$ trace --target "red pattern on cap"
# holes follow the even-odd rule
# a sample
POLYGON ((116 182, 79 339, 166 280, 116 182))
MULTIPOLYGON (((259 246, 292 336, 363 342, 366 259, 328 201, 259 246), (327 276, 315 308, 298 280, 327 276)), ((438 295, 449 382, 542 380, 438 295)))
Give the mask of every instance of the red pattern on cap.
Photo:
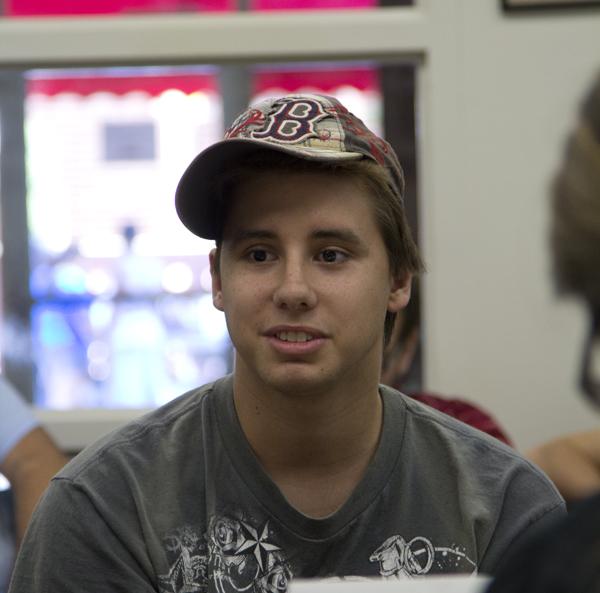
POLYGON ((380 165, 385 166, 385 155, 389 154, 388 146, 386 142, 374 134, 358 119, 345 108, 342 104, 338 103, 338 105, 328 109, 333 115, 338 117, 343 123, 344 129, 356 136, 365 140, 369 147, 369 151, 375 159, 380 165))
POLYGON ((250 109, 245 115, 245 117, 241 121, 237 120, 233 123, 231 127, 226 130, 224 138, 227 139, 238 137, 248 126, 262 124, 263 126, 266 119, 265 114, 261 111, 257 109, 250 109))

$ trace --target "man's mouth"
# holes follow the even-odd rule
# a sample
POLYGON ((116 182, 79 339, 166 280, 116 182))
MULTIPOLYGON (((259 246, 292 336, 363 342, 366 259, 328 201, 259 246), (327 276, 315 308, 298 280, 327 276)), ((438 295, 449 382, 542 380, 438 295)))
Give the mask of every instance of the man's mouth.
POLYGON ((282 331, 275 334, 278 339, 283 341, 290 342, 305 342, 313 340, 314 336, 302 331, 282 331))

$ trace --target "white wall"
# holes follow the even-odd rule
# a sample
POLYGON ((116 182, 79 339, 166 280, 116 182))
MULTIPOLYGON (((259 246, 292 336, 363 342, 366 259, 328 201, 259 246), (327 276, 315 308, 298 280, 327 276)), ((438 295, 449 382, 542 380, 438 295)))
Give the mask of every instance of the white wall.
POLYGON ((576 106, 600 63, 600 11, 535 13, 507 18, 494 0, 463 0, 439 17, 437 41, 432 47, 431 64, 426 64, 423 85, 431 93, 423 99, 424 115, 430 114, 424 139, 422 174, 424 178, 423 231, 429 271, 425 279, 426 351, 426 383, 430 389, 471 399, 492 410, 521 448, 525 448, 564 432, 599 426, 600 421, 577 393, 579 358, 585 323, 583 312, 572 303, 559 302, 552 291, 547 243, 549 181, 560 156, 565 135, 574 118, 576 106))

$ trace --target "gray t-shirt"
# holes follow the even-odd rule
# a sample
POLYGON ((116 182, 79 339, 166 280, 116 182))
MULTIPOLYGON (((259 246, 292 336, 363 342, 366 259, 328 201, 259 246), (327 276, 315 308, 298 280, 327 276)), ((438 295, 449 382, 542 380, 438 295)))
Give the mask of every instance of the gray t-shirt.
POLYGON ((441 573, 492 573, 501 557, 520 535, 564 513, 564 503, 547 478, 510 448, 476 430, 385 387, 381 387, 384 415, 380 444, 366 474, 348 500, 335 514, 323 519, 308 518, 292 507, 260 466, 242 432, 234 409, 231 376, 177 399, 87 448, 53 480, 33 517, 14 572, 10 593, 132 593, 157 592, 274 593, 286 591, 290 578, 327 577, 405 577, 441 573))

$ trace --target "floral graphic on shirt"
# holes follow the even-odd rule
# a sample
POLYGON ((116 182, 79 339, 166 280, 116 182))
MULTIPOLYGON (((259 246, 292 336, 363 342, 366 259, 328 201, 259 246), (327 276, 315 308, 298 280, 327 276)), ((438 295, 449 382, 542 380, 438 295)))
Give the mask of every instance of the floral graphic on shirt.
POLYGON ((162 591, 168 591, 172 593, 193 593, 206 591, 207 565, 207 559, 203 549, 203 538, 196 533, 189 527, 185 527, 166 537, 166 551, 176 554, 176 559, 167 575, 159 576, 160 582, 163 586, 162 591))
POLYGON ((378 562, 380 575, 385 578, 409 578, 432 573, 468 573, 475 574, 477 570, 476 563, 472 561, 460 547, 435 547, 429 539, 419 536, 414 538, 408 542, 399 535, 394 535, 385 540, 371 555, 369 559, 372 562, 378 562))
POLYGON ((207 532, 201 538, 189 528, 182 529, 166 538, 166 549, 174 559, 168 574, 159 576, 162 593, 206 593, 211 590, 220 593, 285 593, 292 576, 292 571, 280 547, 274 543, 268 521, 259 524, 246 518, 234 518, 226 516, 215 516, 210 520, 207 532))
POLYGON ((280 547, 272 542, 268 521, 261 525, 253 525, 250 521, 225 517, 214 517, 210 523, 208 532, 209 564, 210 579, 214 582, 216 590, 220 593, 229 593, 247 591, 254 593, 281 593, 286 591, 292 575, 290 567, 285 558, 280 547))

